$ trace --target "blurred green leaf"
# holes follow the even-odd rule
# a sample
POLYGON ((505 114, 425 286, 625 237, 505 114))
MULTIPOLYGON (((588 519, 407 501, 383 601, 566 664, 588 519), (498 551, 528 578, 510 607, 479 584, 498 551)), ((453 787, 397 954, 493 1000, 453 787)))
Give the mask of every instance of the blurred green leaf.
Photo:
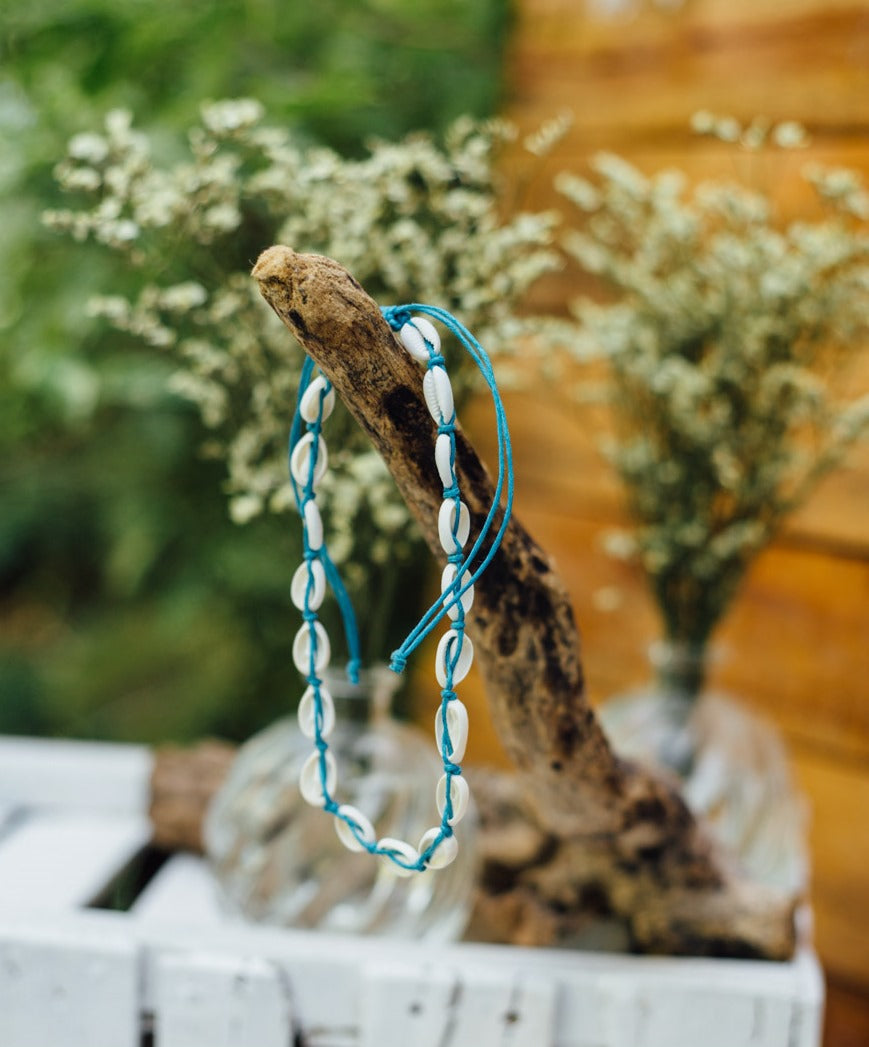
POLYGON ((0 731, 41 732, 155 741, 217 732, 240 738, 285 710, 297 696, 297 675, 286 652, 292 629, 286 595, 292 548, 281 521, 265 519, 240 530, 229 522, 220 489, 221 467, 198 457, 201 430, 190 409, 166 393, 167 362, 154 359, 88 320, 83 303, 95 292, 128 290, 111 257, 96 247, 65 241, 41 226, 41 212, 61 203, 52 172, 72 134, 98 126, 109 108, 128 106, 168 156, 204 100, 243 95, 261 99, 272 122, 291 124, 310 138, 356 154, 369 136, 397 137, 416 128, 440 130, 462 112, 485 116, 496 109, 501 94, 501 57, 507 22, 505 0, 324 0, 315 4, 288 4, 275 0, 232 0, 216 5, 188 5, 159 0, 38 0, 16 5, 0 2, 0 609, 0 731))

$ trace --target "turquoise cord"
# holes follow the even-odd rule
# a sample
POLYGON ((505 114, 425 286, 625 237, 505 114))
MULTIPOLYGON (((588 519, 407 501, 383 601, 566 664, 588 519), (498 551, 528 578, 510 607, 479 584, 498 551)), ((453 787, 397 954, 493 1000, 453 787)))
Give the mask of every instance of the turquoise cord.
MULTIPOLYGON (((505 507, 501 524, 484 559, 461 587, 453 590, 450 600, 444 600, 444 594, 432 604, 396 651, 392 653, 390 667, 397 673, 403 671, 408 657, 442 620, 451 608, 460 604, 461 598, 475 583, 485 571, 499 548, 511 516, 514 496, 514 477, 511 442, 504 409, 491 361, 483 348, 470 332, 446 310, 418 303, 382 308, 382 313, 392 329, 398 332, 411 317, 411 313, 421 313, 438 320, 455 335, 477 365, 491 392, 496 416, 498 443, 498 476, 492 504, 479 534, 469 553, 457 568, 456 579, 460 582, 484 543, 500 507, 501 495, 506 481, 507 490, 505 507)), ((429 368, 439 361, 431 348, 429 368)), ((449 424, 441 429, 448 431, 455 425, 449 424)), ((455 524, 459 523, 457 510, 455 524)), ((453 440, 453 460, 455 451, 453 440)))
MULTIPOLYGON (((315 555, 322 563, 327 580, 336 598, 341 615, 350 658, 346 669, 349 680, 354 684, 358 684, 361 665, 360 647, 357 622, 352 602, 337 569, 323 544, 315 555)), ((313 375, 314 361, 306 355, 301 374, 297 396, 296 407, 290 434, 288 452, 290 458, 295 447, 301 437, 302 419, 300 408, 301 401, 313 375)), ((290 480, 299 514, 303 514, 303 497, 290 469, 290 480)), ((314 435, 314 445, 316 445, 320 427, 319 418, 314 435)), ((323 393, 323 399, 327 395, 332 385, 327 381, 327 386, 323 393)), ((315 464, 315 455, 311 454, 311 469, 315 464)), ((310 555, 306 542, 306 556, 310 555)))
MULTIPOLYGON (((308 605, 315 585, 310 570, 304 597, 303 618, 309 630, 308 682, 314 695, 314 743, 318 756, 318 770, 324 810, 344 822, 361 847, 370 854, 385 856, 402 869, 423 872, 442 841, 453 835, 452 779, 462 774, 460 766, 451 760, 453 748, 449 732, 449 704, 458 698, 454 690, 454 675, 460 660, 465 636, 465 612, 461 598, 477 581, 495 556, 508 526, 512 510, 514 491, 512 452, 505 412, 489 357, 470 332, 446 310, 419 304, 382 309, 382 313, 396 332, 411 319, 411 310, 437 319, 452 332, 474 360, 492 394, 498 435, 498 477, 491 507, 471 550, 465 557, 458 541, 461 499, 455 472, 455 415, 438 426, 438 432, 450 435, 450 483, 444 486, 444 500, 452 499, 456 507, 451 528, 456 551, 446 557, 455 567, 455 580, 427 611, 392 656, 390 667, 400 673, 409 655, 452 609, 456 612, 450 628, 455 635, 447 644, 443 660, 444 680, 440 707, 441 755, 446 781, 443 813, 434 841, 411 863, 399 854, 364 838, 360 826, 338 807, 328 788, 327 742, 321 733, 324 721, 321 691, 322 683, 317 672, 317 613, 308 605), (505 483, 506 497, 501 523, 482 561, 461 584, 490 532, 498 512, 505 483)), ((305 561, 318 559, 340 607, 350 655, 347 674, 356 683, 360 663, 358 631, 351 602, 338 572, 323 543, 315 550, 310 547, 306 524, 302 530, 305 561)), ((306 483, 301 490, 290 469, 290 478, 296 503, 303 520, 306 503, 314 500, 314 481, 322 422, 323 403, 332 386, 328 383, 321 394, 317 418, 306 427, 312 438, 306 483)), ((302 436, 301 402, 313 376, 314 362, 307 356, 301 374, 295 414, 289 440, 290 456, 302 436)), ((427 341, 429 352, 428 368, 443 366, 444 360, 427 341)))

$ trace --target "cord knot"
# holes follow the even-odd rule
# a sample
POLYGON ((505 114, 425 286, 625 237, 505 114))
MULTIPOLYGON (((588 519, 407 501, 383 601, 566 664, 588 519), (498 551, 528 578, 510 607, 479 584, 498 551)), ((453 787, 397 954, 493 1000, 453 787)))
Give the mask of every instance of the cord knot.
POLYGON ((389 667, 391 671, 395 672, 397 674, 401 674, 404 670, 406 666, 407 658, 406 654, 400 649, 396 649, 391 655, 389 667))
POLYGON ((404 307, 382 307, 382 313, 385 319, 393 331, 398 332, 407 323, 411 321, 412 316, 409 310, 404 307))

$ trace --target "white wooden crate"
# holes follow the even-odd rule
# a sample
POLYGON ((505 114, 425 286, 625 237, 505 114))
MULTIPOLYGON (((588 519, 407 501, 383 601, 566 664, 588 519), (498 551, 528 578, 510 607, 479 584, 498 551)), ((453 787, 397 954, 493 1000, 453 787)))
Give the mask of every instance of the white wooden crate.
POLYGON ((223 914, 215 884, 204 862, 183 854, 167 861, 126 913, 88 907, 147 841, 148 751, 137 747, 0 739, 0 1046, 5 1047, 279 1047, 510 1047, 818 1047, 824 989, 814 954, 805 949, 792 963, 647 958, 462 944, 425 950, 411 943, 278 930, 254 926, 223 914))

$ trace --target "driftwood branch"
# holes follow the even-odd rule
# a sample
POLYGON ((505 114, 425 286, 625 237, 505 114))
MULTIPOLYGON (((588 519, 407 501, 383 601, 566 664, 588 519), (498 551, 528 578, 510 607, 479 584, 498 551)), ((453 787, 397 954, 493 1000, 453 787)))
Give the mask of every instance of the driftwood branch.
MULTIPOLYGON (((511 872, 507 887, 517 905, 554 928, 549 938, 559 938, 558 921, 592 889, 602 895, 608 909, 627 921, 635 947, 660 952, 785 958, 794 948, 794 900, 743 880, 692 816, 675 787, 667 780, 619 758, 610 748, 585 696, 578 638, 569 597, 549 558, 514 517, 491 565, 477 585, 468 627, 486 683, 493 721, 522 779, 523 794, 533 802, 533 815, 547 842, 545 859, 511 872)), ((436 524, 442 494, 433 462, 435 432, 421 394, 421 371, 400 346, 376 305, 352 276, 335 261, 277 246, 265 251, 252 271, 264 297, 327 376, 386 463, 435 556, 443 560, 436 524)), ((493 498, 492 481, 466 436, 457 431, 456 473, 475 530, 479 530, 493 498)))

